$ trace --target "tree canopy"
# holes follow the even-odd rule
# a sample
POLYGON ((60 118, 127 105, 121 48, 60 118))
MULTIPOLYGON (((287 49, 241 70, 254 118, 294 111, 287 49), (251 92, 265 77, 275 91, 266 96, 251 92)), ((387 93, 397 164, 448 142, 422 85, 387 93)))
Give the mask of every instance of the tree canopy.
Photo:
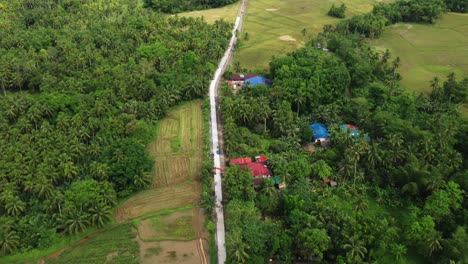
POLYGON ((78 233, 92 226, 101 227, 112 220, 112 209, 118 197, 122 198, 151 185, 153 162, 144 147, 153 136, 153 127, 159 119, 163 118, 170 107, 180 102, 202 97, 206 94, 212 73, 228 42, 230 27, 228 23, 219 21, 209 25, 201 19, 170 17, 143 7, 136 1, 55 1, 5 0, 0 5, 0 120, 0 255, 48 247, 60 235, 78 233))
POLYGON ((269 72, 263 72, 273 81, 271 86, 242 87, 233 93, 228 86, 223 88, 221 108, 223 114, 225 154, 231 157, 266 155, 271 172, 286 184, 286 188, 271 190, 272 179, 264 179, 261 185, 254 188, 257 194, 247 197, 240 191, 250 189, 254 185, 247 186, 247 175, 225 182, 226 193, 238 193, 234 199, 227 195, 226 218, 227 242, 229 261, 233 263, 266 263, 265 258, 272 258, 281 263, 309 262, 338 263, 412 263, 417 261, 427 263, 462 263, 467 260, 466 235, 468 157, 466 120, 460 113, 461 105, 467 103, 468 77, 457 78, 452 72, 442 84, 436 77, 430 84, 432 93, 418 94, 400 88, 399 68, 402 58, 394 57, 388 50, 380 51, 367 45, 367 38, 378 38, 387 25, 401 21, 427 23, 434 23, 446 7, 442 1, 423 1, 415 0, 376 5, 372 13, 360 15, 340 22, 335 26, 325 26, 323 32, 300 49, 271 60, 269 72), (256 222, 253 212, 267 225, 273 224, 280 230, 270 230, 273 238, 258 231, 265 241, 245 239, 240 232, 245 227, 241 221, 231 221, 230 217, 236 218, 242 210, 256 222), (316 122, 325 123, 330 133, 326 148, 313 143, 309 125, 316 122), (357 126, 358 134, 339 128, 345 123, 357 126), (260 260, 253 256, 264 256, 260 260))

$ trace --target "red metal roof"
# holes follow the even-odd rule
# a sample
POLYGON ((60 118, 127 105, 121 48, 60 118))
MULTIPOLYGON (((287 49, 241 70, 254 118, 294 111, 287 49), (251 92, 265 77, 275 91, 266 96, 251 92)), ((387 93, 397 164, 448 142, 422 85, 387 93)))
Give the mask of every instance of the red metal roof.
POLYGON ((231 164, 244 165, 245 165, 252 162, 252 158, 250 157, 239 157, 241 158, 236 158, 230 159, 229 163, 231 164))
POLYGON ((268 176, 272 174, 271 170, 265 165, 263 163, 255 162, 251 162, 246 164, 250 169, 253 175, 256 176, 264 176, 262 175, 268 176))
POLYGON ((256 162, 266 162, 268 159, 269 158, 265 155, 261 155, 256 157, 255 156, 256 162))

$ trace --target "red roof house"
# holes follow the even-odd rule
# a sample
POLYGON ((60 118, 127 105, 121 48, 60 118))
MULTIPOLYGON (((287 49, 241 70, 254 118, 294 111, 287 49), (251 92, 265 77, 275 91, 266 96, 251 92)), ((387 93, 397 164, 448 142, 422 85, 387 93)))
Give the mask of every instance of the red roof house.
POLYGON ((229 163, 232 164, 243 165, 247 165, 245 164, 250 163, 252 162, 252 158, 250 157, 239 157, 241 158, 236 158, 230 159, 229 163))
POLYGON ((264 164, 259 162, 251 162, 246 164, 246 166, 249 167, 249 168, 254 176, 255 177, 264 176, 268 176, 272 175, 272 173, 270 169, 264 164))
POLYGON ((256 156, 255 158, 256 162, 266 162, 268 159, 269 158, 265 155, 259 155, 261 156, 256 156))
POLYGON ((256 157, 256 162, 252 162, 252 158, 248 157, 243 157, 230 159, 229 163, 238 165, 242 168, 244 167, 248 167, 252 173, 254 177, 253 178, 253 184, 256 186, 260 185, 264 178, 269 178, 272 174, 271 170, 267 167, 266 162, 268 158, 264 155, 261 155, 256 157))

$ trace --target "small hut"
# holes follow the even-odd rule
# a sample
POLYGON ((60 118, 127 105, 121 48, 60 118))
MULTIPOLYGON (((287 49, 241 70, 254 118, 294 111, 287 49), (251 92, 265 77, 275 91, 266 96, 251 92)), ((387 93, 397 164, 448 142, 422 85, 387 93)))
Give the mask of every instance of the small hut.
POLYGON ((326 146, 328 142, 328 138, 330 137, 330 134, 325 124, 321 123, 314 123, 310 125, 310 127, 313 133, 313 136, 314 142, 319 143, 319 141, 322 146, 326 146))

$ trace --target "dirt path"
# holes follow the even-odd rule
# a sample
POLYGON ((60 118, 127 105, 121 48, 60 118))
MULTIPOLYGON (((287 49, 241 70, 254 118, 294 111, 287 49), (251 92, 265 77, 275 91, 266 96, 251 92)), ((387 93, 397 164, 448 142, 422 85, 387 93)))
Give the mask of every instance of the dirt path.
POLYGON ((202 264, 206 264, 210 263, 207 260, 208 258, 205 250, 206 240, 208 237, 203 227, 204 225, 204 210, 200 208, 197 207, 193 209, 193 227, 197 235, 197 251, 199 252, 200 260, 202 264))

